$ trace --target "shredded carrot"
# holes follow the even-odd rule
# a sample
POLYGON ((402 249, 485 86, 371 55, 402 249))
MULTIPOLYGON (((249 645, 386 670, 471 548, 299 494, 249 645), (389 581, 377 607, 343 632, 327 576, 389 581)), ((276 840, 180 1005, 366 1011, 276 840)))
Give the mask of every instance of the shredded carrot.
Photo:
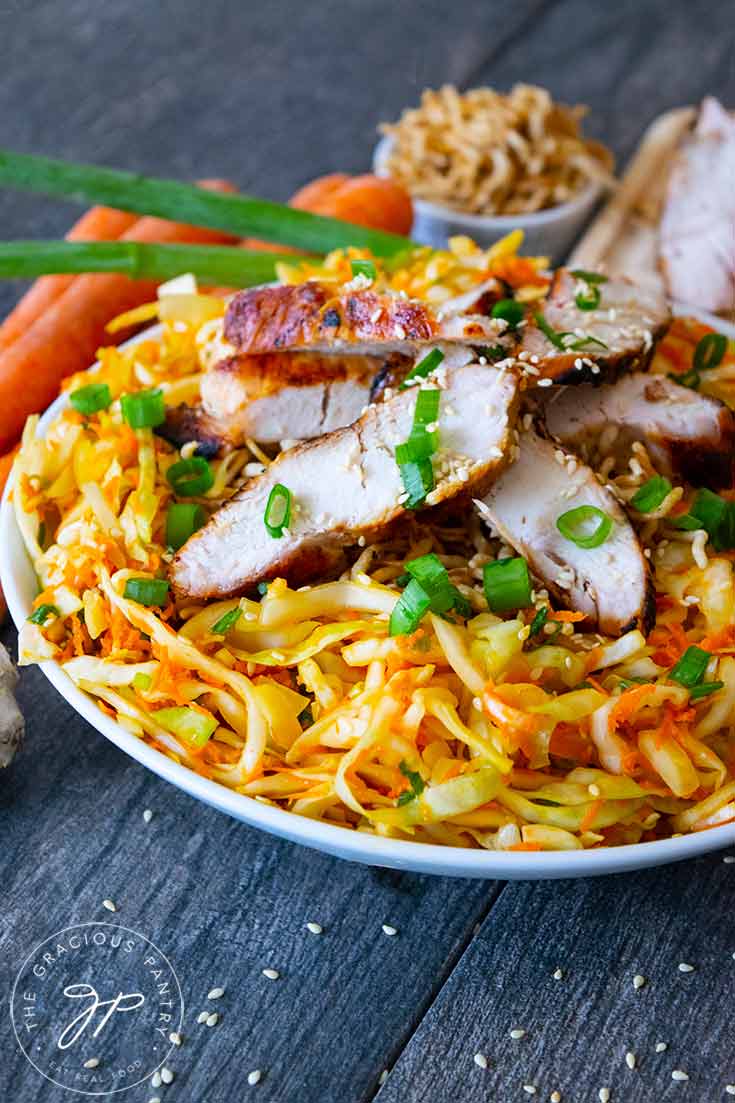
POLYGON ((626 721, 639 709, 644 698, 652 693, 654 689, 654 685, 640 685, 625 690, 620 696, 610 712, 608 719, 608 728, 614 731, 617 726, 626 721))
POLYGON ((576 623, 584 620, 586 615, 581 612, 566 610, 559 611, 554 611, 552 619, 555 621, 563 623, 576 623))
POLYGON ((590 804, 580 824, 579 830, 582 832, 590 830, 593 826, 596 819, 604 804, 604 799, 597 799, 590 804))
POLYGON ((529 842, 520 842, 507 848, 508 851, 525 852, 538 852, 543 849, 540 844, 529 842))

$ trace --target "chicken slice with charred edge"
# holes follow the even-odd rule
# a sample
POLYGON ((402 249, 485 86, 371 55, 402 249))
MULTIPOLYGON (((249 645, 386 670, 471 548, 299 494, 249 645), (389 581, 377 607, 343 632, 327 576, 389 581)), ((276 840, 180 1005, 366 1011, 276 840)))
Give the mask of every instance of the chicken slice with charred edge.
POLYGON ((542 321, 530 318, 524 328, 517 354, 528 363, 531 374, 559 383, 598 382, 615 378, 624 372, 645 368, 651 359, 656 342, 665 332, 670 322, 670 312, 664 297, 620 277, 606 279, 591 274, 592 283, 566 269, 557 269, 548 296, 537 312, 542 321), (599 303, 590 309, 599 297, 599 303))
POLYGON ((441 342, 475 345, 497 344, 507 328, 507 322, 480 314, 459 314, 435 310, 426 303, 395 294, 381 293, 366 289, 349 292, 314 280, 299 285, 271 286, 240 291, 230 302, 224 320, 224 340, 236 352, 246 354, 266 353, 281 350, 304 350, 373 355, 382 355, 393 351, 406 354, 417 353, 424 347, 441 342))
POLYGON ((508 544, 526 558, 532 571, 560 601, 583 613, 605 634, 616 636, 639 626, 644 632, 651 626, 654 613, 653 592, 648 565, 633 529, 615 497, 599 483, 592 470, 531 430, 520 434, 519 453, 512 465, 497 479, 477 508, 508 544), (612 520, 612 528, 606 540, 597 547, 584 548, 562 535, 557 526, 558 517, 580 506, 593 506, 612 520))
MULTIPOLYGON (((284 575, 292 584, 322 575, 342 547, 382 537, 392 524, 407 514, 402 476, 395 458, 395 447, 410 437, 417 398, 416 388, 410 388, 368 409, 355 424, 282 453, 262 475, 253 479, 185 544, 174 559, 170 576, 178 593, 197 600, 246 592, 261 581, 284 575), (290 525, 280 538, 271 536, 264 522, 269 495, 277 483, 288 489, 293 504, 290 525)), ((435 486, 424 502, 428 507, 462 495, 481 496, 505 465, 511 449, 518 402, 518 382, 513 374, 474 363, 448 373, 441 395, 438 419, 439 447, 433 458, 435 486)))
POLYGON ((385 364, 381 359, 364 356, 331 356, 294 353, 231 357, 217 364, 203 376, 201 386, 202 407, 205 414, 226 426, 229 438, 242 442, 247 436, 263 443, 275 443, 285 439, 309 439, 348 425, 358 418, 369 401, 372 381, 385 364))
POLYGON ((622 462, 627 462, 631 444, 639 440, 645 445, 656 467, 667 476, 680 476, 690 483, 714 487, 732 486, 735 454, 735 419, 731 411, 720 401, 684 387, 661 374, 633 373, 610 385, 595 387, 587 385, 556 390, 545 395, 538 390, 548 431, 565 446, 581 452, 587 459, 598 448, 602 434, 605 454, 613 454, 622 462))

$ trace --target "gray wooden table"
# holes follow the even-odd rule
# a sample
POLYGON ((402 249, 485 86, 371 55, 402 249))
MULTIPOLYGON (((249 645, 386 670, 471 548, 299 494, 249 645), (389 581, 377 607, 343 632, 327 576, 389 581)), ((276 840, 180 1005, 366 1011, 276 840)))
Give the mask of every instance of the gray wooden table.
MULTIPOLYGON (((158 1090, 142 1084, 120 1098, 215 1103, 251 1098, 282 1103, 356 1103, 376 1097, 383 1103, 548 1100, 556 1090, 567 1103, 609 1099, 629 1103, 721 1101, 735 1073, 731 1018, 735 986, 734 867, 719 855, 689 864, 609 880, 505 885, 403 875, 353 866, 264 836, 196 803, 143 770, 79 720, 35 670, 26 670, 19 695, 29 724, 25 751, 0 780, 0 987, 8 992, 27 952, 57 930, 92 919, 119 922, 148 936, 168 955, 179 976, 186 1005, 183 1045, 168 1060, 176 1079, 158 1090), (214 1030, 195 1023, 211 987, 225 987, 214 1030), (280 972, 276 982, 262 976, 264 966, 280 972), (115 917, 102 906, 106 897, 118 905, 115 917), (309 933, 307 922, 323 925, 322 935, 309 933)), ((367 168, 377 122, 415 100, 424 84, 538 81, 562 99, 590 103, 589 129, 627 158, 646 124, 663 110, 715 92, 735 107, 734 10, 731 0, 635 0, 605 5, 583 0, 441 0, 324 0, 316 4, 222 0, 0 0, 0 144, 187 178, 226 175, 244 188, 280 199, 318 172, 367 168)), ((5 1011, 0 1012, 0 1100, 56 1103, 74 1096, 39 1076, 19 1052, 5 1011)), ((61 204, 0 193, 0 235, 6 238, 61 234, 74 212, 61 204)), ((10 307, 16 288, 0 288, 0 308, 10 307)), ((6 626, 2 637, 12 649, 15 634, 6 626)))

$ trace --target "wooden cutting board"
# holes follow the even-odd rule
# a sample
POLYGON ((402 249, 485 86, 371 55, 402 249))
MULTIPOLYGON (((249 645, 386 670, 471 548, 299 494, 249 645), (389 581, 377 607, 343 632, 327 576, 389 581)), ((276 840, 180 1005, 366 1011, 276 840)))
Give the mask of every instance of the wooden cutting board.
POLYGON ((664 283, 658 267, 658 229, 670 168, 678 146, 696 118, 696 111, 692 106, 669 111, 658 117, 647 129, 615 193, 590 226, 574 250, 568 263, 572 267, 595 269, 601 267, 611 275, 627 275, 644 285, 664 291, 664 283))

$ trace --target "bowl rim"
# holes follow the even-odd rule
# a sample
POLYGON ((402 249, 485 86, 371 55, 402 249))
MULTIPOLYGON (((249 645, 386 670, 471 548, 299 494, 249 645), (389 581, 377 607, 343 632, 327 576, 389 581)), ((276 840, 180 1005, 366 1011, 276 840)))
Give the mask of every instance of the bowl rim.
MULTIPOLYGON (((93 699, 77 687, 56 660, 38 664, 47 679, 80 716, 120 749, 154 773, 196 799, 254 827, 323 852, 368 865, 436 875, 505 880, 572 878, 625 872, 691 858, 735 844, 735 824, 726 824, 687 835, 615 847, 564 851, 519 852, 452 847, 380 836, 314 820, 264 803, 197 774, 125 730, 97 706, 93 699)), ((12 498, 15 476, 11 472, 0 505, 0 580, 15 627, 19 630, 32 609, 22 574, 33 570, 16 521, 12 498)), ((42 436, 51 421, 68 405, 68 394, 62 394, 49 406, 39 421, 38 432, 42 436)), ((153 325, 120 346, 131 347, 160 333, 161 327, 153 325)))
MULTIPOLYGON (((590 180, 576 195, 563 203, 535 212, 520 212, 515 214, 493 215, 484 215, 467 212, 409 194, 416 211, 437 220, 454 223, 471 228, 497 229, 509 232, 516 228, 531 229, 541 228, 569 218, 579 217, 582 212, 601 198, 605 190, 604 183, 590 180)), ((373 170, 378 177, 390 178, 385 164, 394 139, 389 135, 384 135, 375 146, 372 160, 373 170)))

